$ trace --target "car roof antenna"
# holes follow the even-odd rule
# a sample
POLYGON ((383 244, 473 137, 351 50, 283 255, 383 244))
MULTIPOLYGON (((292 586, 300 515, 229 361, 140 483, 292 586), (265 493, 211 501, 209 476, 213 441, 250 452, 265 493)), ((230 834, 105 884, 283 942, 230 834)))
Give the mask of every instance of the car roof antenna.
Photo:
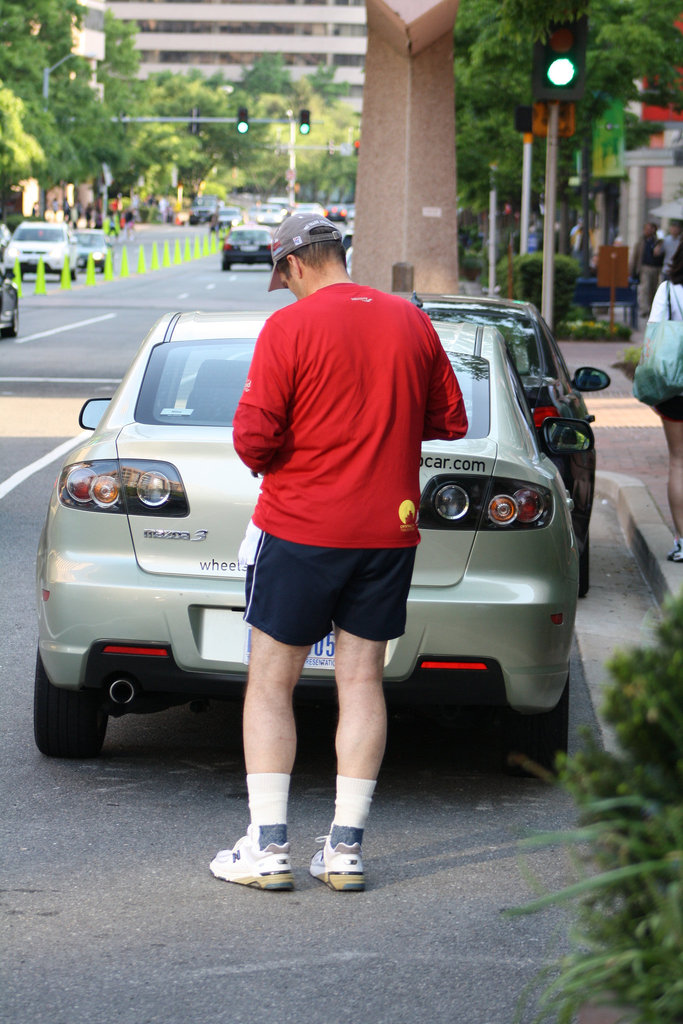
POLYGON ((417 295, 415 290, 413 290, 410 301, 421 309, 423 307, 423 303, 417 295))

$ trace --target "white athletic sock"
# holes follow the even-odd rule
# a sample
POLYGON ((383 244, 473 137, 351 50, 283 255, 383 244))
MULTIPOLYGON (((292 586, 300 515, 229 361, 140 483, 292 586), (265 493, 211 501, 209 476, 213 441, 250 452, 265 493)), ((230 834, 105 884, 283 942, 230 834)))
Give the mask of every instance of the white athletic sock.
POLYGON ((360 829, 364 828, 368 817, 373 795, 376 785, 376 780, 368 780, 336 775, 336 793, 335 812, 333 824, 335 825, 360 829))
POLYGON ((286 825, 290 775, 283 773, 253 773, 246 776, 249 799, 251 822, 254 826, 261 826, 279 824, 286 825))

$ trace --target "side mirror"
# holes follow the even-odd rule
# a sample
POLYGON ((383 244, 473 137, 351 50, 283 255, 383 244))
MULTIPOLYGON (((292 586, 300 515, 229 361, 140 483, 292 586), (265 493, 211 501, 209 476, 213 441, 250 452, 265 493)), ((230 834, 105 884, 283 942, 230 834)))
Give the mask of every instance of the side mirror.
POLYGON ((79 424, 83 429, 90 430, 96 429, 107 409, 111 399, 94 398, 96 399, 90 399, 82 406, 79 416, 79 424))
POLYGON ((579 391, 591 392, 602 390, 610 385, 611 379, 607 373, 601 370, 587 366, 576 370, 572 383, 579 391))
POLYGON ((552 417, 548 417, 542 423, 540 433, 544 448, 550 455, 563 455, 591 451, 594 447, 594 437, 591 427, 583 420, 577 420, 552 417))

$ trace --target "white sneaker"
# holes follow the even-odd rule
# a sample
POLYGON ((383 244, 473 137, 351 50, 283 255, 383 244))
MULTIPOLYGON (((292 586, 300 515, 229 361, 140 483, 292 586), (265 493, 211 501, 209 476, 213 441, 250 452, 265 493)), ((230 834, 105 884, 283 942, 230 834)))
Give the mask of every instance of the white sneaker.
POLYGON ((340 842, 332 849, 328 836, 317 837, 318 842, 324 841, 324 847, 313 856, 310 866, 310 873, 336 891, 362 891, 366 888, 360 846, 357 842, 352 847, 340 842))
POLYGON ((282 845, 271 843, 262 851, 258 845, 258 828, 250 824, 246 835, 237 841, 233 849, 220 851, 209 866, 214 876, 226 881, 268 890, 293 890, 294 882, 289 855, 290 845, 286 843, 282 845))
POLYGON ((683 541, 680 539, 676 539, 673 549, 668 553, 667 558, 668 560, 676 562, 683 562, 683 541))

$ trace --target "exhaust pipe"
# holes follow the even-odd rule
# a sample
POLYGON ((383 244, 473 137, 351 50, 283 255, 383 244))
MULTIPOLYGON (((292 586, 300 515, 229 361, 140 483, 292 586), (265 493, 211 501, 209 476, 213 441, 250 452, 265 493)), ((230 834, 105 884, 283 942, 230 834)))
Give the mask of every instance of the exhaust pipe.
POLYGON ((112 682, 109 688, 109 696, 112 703, 119 706, 123 706, 131 704, 136 695, 136 687, 128 678, 121 678, 112 682))

